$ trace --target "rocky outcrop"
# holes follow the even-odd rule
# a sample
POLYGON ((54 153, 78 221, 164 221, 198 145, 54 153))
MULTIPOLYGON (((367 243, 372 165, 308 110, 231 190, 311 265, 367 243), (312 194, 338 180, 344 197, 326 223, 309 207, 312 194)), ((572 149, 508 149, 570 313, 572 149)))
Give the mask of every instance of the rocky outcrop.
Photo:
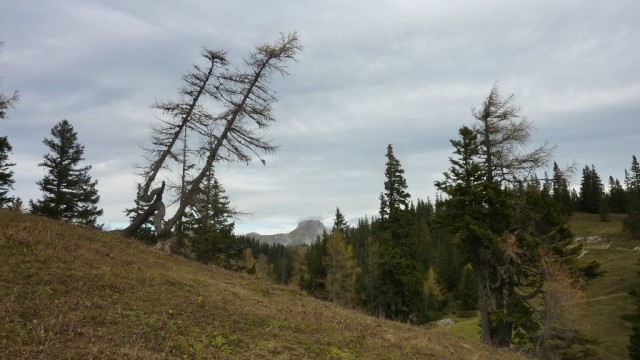
POLYGON ((316 241, 319 235, 322 235, 326 229, 322 222, 315 220, 307 220, 299 223, 296 229, 288 233, 269 235, 262 235, 254 232, 246 234, 246 235, 259 241, 271 244, 281 244, 287 246, 304 245, 308 245, 316 241))

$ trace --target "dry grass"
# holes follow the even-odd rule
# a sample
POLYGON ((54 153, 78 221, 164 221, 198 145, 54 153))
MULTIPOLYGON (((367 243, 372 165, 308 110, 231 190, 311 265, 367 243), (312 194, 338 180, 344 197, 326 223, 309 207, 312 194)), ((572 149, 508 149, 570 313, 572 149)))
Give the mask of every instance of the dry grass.
POLYGON ((54 358, 77 359, 105 358, 124 359, 495 359, 522 359, 519 354, 487 347, 475 341, 412 326, 382 320, 311 298, 296 289, 274 285, 268 281, 188 261, 182 258, 158 253, 133 240, 126 239, 116 234, 78 227, 33 216, 0 210, 0 359, 47 359, 54 358))

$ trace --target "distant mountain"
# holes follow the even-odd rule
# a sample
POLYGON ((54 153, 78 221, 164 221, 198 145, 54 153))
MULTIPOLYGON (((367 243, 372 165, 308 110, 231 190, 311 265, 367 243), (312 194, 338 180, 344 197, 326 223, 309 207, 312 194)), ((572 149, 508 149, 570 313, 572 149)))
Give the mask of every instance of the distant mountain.
POLYGON ((288 233, 269 235, 263 235, 253 232, 245 235, 251 237, 259 241, 271 244, 281 244, 287 246, 303 245, 308 245, 316 241, 318 236, 323 234, 326 229, 322 222, 315 220, 307 220, 299 223, 296 229, 288 233))

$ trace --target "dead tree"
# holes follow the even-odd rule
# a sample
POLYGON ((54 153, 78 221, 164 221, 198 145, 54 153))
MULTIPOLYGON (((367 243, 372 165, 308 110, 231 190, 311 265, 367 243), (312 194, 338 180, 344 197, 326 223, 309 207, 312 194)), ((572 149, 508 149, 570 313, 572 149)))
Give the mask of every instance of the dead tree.
POLYGON ((203 56, 208 62, 207 69, 194 65, 194 70, 183 77, 185 84, 180 91, 182 101, 159 103, 153 105, 171 117, 153 130, 151 140, 152 146, 146 150, 149 165, 143 169, 144 182, 141 198, 149 204, 147 210, 131 223, 123 232, 131 237, 150 216, 154 216, 155 230, 160 239, 169 237, 172 229, 184 215, 186 209, 193 201, 203 181, 217 161, 239 161, 247 163, 255 156, 264 162, 260 155, 272 153, 278 148, 261 137, 257 132, 268 127, 275 119, 272 113, 272 105, 277 99, 268 85, 273 74, 288 75, 286 61, 294 60, 297 53, 302 50, 297 33, 282 34, 277 43, 258 45, 244 61, 245 68, 232 70, 224 68, 227 64, 226 53, 222 51, 203 50, 203 56), (177 145, 181 137, 188 129, 201 138, 191 149, 194 156, 189 167, 192 171, 181 190, 176 213, 165 221, 165 205, 163 201, 165 180, 160 187, 150 190, 163 169, 169 168, 171 162, 180 162, 181 157, 177 145))

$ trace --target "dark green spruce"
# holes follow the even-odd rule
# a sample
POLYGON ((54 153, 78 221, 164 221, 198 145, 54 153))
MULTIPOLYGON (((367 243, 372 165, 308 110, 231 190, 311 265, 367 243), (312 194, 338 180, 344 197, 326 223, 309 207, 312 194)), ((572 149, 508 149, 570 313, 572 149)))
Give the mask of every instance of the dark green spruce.
POLYGON ((53 219, 71 221, 82 225, 95 226, 98 217, 103 214, 103 210, 98 207, 100 197, 96 188, 98 182, 92 180, 88 173, 92 166, 80 166, 80 162, 84 160, 84 146, 78 142, 77 134, 70 123, 66 120, 62 120, 51 129, 52 139, 45 138, 43 142, 51 151, 44 155, 44 161, 38 165, 45 168, 47 172, 43 179, 37 182, 42 192, 42 198, 36 201, 30 201, 31 213, 46 216, 53 219))

